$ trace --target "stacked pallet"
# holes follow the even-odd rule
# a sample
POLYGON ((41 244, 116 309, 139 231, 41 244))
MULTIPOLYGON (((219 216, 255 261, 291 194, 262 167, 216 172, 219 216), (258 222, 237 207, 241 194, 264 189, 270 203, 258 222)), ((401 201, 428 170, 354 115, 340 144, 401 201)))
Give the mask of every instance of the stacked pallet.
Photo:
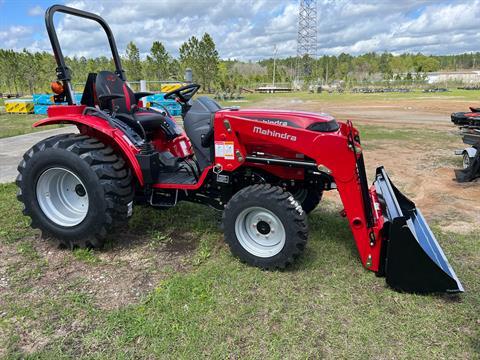
POLYGON ((46 115, 47 113, 48 106, 55 104, 54 99, 54 95, 52 94, 33 94, 34 114, 46 115))
MULTIPOLYGON (((35 114, 37 114, 46 115, 48 107, 54 105, 66 105, 67 103, 66 102, 60 103, 55 102, 54 95, 52 94, 33 94, 33 102, 34 108, 33 110, 35 114)), ((81 103, 80 102, 82 95, 82 94, 79 93, 74 95, 77 103, 81 103)))
POLYGON ((5 111, 8 113, 14 113, 29 114, 34 112, 34 105, 31 99, 15 99, 13 100, 6 100, 5 103, 5 111))
POLYGON ((150 108, 156 108, 160 110, 166 109, 172 116, 177 116, 181 115, 181 106, 174 100, 168 99, 164 99, 164 93, 157 93, 159 94, 150 95, 141 99, 145 107, 150 108))
POLYGON ((165 83, 167 84, 162 84, 161 87, 160 91, 163 93, 167 93, 171 91, 175 90, 185 85, 186 84, 178 83, 165 83))

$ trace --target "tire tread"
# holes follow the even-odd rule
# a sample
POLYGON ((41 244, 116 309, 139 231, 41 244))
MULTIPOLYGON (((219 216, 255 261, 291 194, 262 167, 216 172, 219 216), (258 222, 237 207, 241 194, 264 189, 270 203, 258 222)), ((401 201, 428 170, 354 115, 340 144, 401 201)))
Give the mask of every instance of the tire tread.
POLYGON ((246 252, 241 246, 235 236, 235 232, 225 231, 225 240, 235 256, 239 257, 242 261, 261 268, 268 269, 283 269, 293 263, 295 259, 301 255, 306 245, 308 237, 308 228, 305 213, 299 204, 290 193, 277 186, 273 186, 268 184, 257 184, 245 187, 236 193, 226 205, 222 218, 223 228, 234 227, 235 219, 230 218, 236 209, 242 208, 242 204, 254 198, 261 199, 261 203, 276 203, 277 207, 283 210, 286 219, 290 219, 288 226, 292 227, 292 235, 286 242, 291 242, 291 246, 285 246, 280 253, 270 258, 260 258, 246 252))
MULTIPOLYGON (((127 204, 133 200, 134 194, 132 175, 131 171, 126 163, 111 147, 92 137, 79 134, 62 134, 47 138, 32 146, 24 155, 18 167, 18 174, 16 181, 18 188, 17 199, 24 204, 23 213, 32 219, 31 224, 32 228, 41 228, 39 222, 34 219, 25 204, 22 188, 24 171, 29 165, 29 161, 35 154, 48 148, 62 149, 78 155, 80 159, 86 162, 97 176, 100 185, 104 191, 106 207, 106 212, 103 223, 88 240, 80 239, 58 239, 65 247, 100 247, 107 234, 114 230, 117 223, 125 221, 128 209, 127 204)), ((41 229, 43 236, 51 236, 45 229, 41 229)))

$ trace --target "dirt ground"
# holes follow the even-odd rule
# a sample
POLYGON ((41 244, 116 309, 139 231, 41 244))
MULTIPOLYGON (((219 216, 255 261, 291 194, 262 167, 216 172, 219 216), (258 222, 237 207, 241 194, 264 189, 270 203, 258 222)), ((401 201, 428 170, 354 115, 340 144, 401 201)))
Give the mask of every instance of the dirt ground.
MULTIPOLYGON (((344 103, 324 101, 312 101, 272 99, 258 103, 256 107, 279 109, 289 109, 328 113, 333 115, 339 120, 352 120, 355 125, 374 125, 391 130, 412 130, 437 132, 440 136, 429 139, 413 137, 412 139, 375 139, 373 135, 366 143, 365 158, 368 173, 371 180, 377 166, 384 165, 394 183, 416 203, 428 220, 436 222, 442 229, 462 233, 467 233, 478 228, 480 221, 480 182, 460 184, 454 180, 454 169, 459 168, 461 164, 460 157, 454 155, 454 150, 465 147, 450 120, 450 113, 460 111, 466 111, 473 103, 448 97, 428 98, 418 97, 414 99, 404 99, 369 101, 368 103, 351 101, 344 103)), ((326 198, 338 201, 338 195, 330 191, 326 198)))

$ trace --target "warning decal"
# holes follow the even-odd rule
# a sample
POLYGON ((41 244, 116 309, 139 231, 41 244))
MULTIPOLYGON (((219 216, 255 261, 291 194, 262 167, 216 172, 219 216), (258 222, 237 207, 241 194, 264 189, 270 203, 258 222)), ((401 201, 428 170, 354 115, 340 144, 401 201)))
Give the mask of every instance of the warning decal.
POLYGON ((215 157, 219 157, 223 158, 224 156, 224 142, 220 141, 216 141, 215 144, 215 157))
POLYGON ((216 141, 215 144, 215 157, 220 157, 229 160, 233 160, 234 158, 234 143, 232 140, 231 142, 225 141, 227 142, 220 141, 216 141))

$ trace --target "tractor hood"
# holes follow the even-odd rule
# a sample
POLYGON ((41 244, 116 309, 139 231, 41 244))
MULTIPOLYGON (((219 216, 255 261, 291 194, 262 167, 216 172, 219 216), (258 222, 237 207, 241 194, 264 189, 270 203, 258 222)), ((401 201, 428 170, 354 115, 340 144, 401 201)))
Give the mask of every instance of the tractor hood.
POLYGON ((299 111, 286 111, 278 110, 256 109, 237 109, 233 108, 218 111, 224 113, 228 113, 228 115, 265 122, 288 127, 292 127, 324 132, 334 132, 339 130, 339 125, 333 116, 323 113, 315 113, 299 111))

